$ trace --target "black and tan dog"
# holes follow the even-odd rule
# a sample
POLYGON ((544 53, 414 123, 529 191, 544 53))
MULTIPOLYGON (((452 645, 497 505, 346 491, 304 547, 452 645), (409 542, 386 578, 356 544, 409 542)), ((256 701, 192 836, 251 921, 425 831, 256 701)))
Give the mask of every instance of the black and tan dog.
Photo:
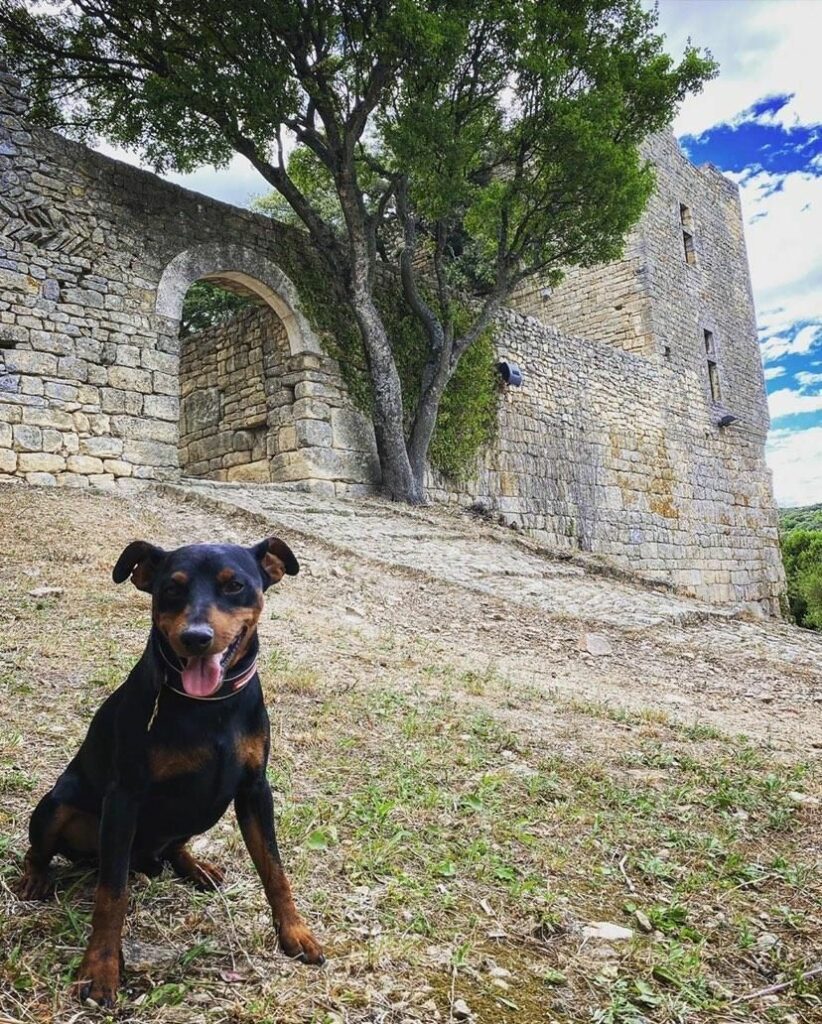
POLYGON ((55 853, 72 859, 97 858, 99 873, 90 940, 76 982, 80 996, 110 1006, 119 985, 122 927, 127 905, 128 868, 156 875, 167 861, 178 875, 204 888, 219 884, 224 876, 218 867, 195 859, 185 846, 189 838, 213 827, 233 799, 238 822, 277 923, 280 945, 286 954, 316 964, 324 962, 321 948, 297 913, 275 839, 272 798, 266 777, 270 729, 256 668, 258 652, 257 624, 263 605, 263 591, 287 574, 296 575, 300 566, 288 546, 276 537, 249 548, 231 545, 191 545, 169 552, 140 540, 127 545, 112 571, 116 584, 130 578, 137 588, 152 594, 152 627, 146 649, 126 680, 98 709, 78 753, 33 813, 29 827, 30 843, 19 891, 22 899, 46 898, 51 892, 49 864, 55 853))

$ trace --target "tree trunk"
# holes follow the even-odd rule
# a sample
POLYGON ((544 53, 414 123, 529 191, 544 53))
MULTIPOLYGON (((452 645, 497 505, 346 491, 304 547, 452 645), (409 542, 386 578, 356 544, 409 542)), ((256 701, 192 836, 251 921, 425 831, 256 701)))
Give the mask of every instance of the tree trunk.
POLYGON ((415 416, 408 447, 409 462, 414 479, 423 487, 428 451, 435 427, 441 399, 453 372, 450 368, 450 360, 447 353, 442 353, 436 371, 423 388, 415 416))
POLYGON ((399 376, 382 320, 367 289, 356 287, 352 288, 351 303, 365 343, 374 399, 373 423, 382 475, 382 490, 391 500, 402 501, 415 505, 426 501, 422 477, 417 477, 412 471, 404 436, 402 391, 399 376))

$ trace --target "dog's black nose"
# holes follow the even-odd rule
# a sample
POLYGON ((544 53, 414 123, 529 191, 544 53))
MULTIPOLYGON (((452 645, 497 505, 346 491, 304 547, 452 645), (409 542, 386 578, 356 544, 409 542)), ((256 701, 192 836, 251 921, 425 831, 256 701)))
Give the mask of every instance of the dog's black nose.
POLYGON ((212 628, 206 624, 197 624, 188 627, 180 633, 180 639, 187 649, 193 654, 201 654, 208 648, 212 641, 214 636, 214 632, 212 628))

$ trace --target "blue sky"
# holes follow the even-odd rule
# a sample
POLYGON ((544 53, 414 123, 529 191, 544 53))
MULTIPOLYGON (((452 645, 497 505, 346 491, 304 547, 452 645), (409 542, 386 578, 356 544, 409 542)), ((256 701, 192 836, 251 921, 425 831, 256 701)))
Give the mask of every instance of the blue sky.
POLYGON ((671 53, 679 53, 688 38, 710 49, 720 64, 720 76, 697 97, 685 102, 673 128, 687 154, 696 164, 711 162, 740 185, 762 355, 772 421, 767 456, 773 473, 776 498, 780 505, 822 503, 822 62, 817 41, 822 37, 822 3, 817 0, 660 0, 660 25, 671 53))
MULTIPOLYGON (((680 55, 688 39, 711 50, 721 67, 720 76, 699 95, 686 101, 673 127, 684 149, 696 164, 711 162, 740 185, 762 353, 773 421, 767 449, 777 501, 783 505, 822 502, 822 58, 818 49, 822 31, 822 0, 659 0, 660 26, 671 54, 680 55)), ((238 205, 246 205, 251 196, 269 191, 266 182, 239 156, 222 172, 205 167, 190 175, 168 174, 170 180, 238 205)), ((135 158, 116 151, 119 158, 135 158)))

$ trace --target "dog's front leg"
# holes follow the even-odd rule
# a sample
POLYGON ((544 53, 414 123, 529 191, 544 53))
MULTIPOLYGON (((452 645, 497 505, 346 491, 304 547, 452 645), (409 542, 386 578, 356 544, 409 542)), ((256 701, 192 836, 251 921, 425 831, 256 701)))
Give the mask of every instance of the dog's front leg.
POLYGON ((92 922, 92 933, 78 975, 76 986, 80 999, 91 998, 101 1006, 113 1006, 119 983, 122 928, 127 906, 128 894, 127 882, 131 849, 135 832, 139 800, 135 794, 123 786, 115 785, 109 789, 103 802, 99 842, 99 873, 92 922))
POLYGON ((289 882, 282 865, 276 840, 272 797, 270 789, 264 777, 257 777, 251 784, 238 793, 235 799, 235 810, 245 842, 260 877, 277 926, 280 945, 287 956, 298 958, 307 963, 322 964, 324 960, 322 949, 300 916, 294 903, 289 882))

